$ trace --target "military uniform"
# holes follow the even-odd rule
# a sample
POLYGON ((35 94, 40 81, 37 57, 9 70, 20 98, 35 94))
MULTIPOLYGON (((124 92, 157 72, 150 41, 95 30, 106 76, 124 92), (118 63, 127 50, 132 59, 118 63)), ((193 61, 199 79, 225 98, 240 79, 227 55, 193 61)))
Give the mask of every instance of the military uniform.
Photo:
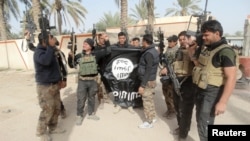
POLYGON ((177 122, 179 127, 179 131, 178 132, 179 138, 186 138, 190 129, 192 115, 192 111, 193 111, 195 97, 194 86, 192 82, 192 70, 194 66, 194 65, 189 56, 186 48, 180 47, 177 52, 175 61, 173 63, 173 68, 179 81, 181 85, 180 92, 181 92, 181 96, 183 100, 181 102, 180 95, 179 97, 175 91, 174 94, 174 103, 175 109, 177 116, 177 122))
MULTIPOLYGON (((58 62, 60 70, 60 73, 62 77, 62 82, 63 80, 66 84, 67 82, 67 77, 68 73, 67 68, 67 62, 65 58, 65 56, 63 52, 59 50, 58 49, 55 53, 57 57, 58 62)), ((62 100, 61 101, 61 113, 60 111, 61 118, 66 118, 66 110, 62 100)))
POLYGON ((40 136, 45 135, 48 127, 49 131, 50 132, 54 131, 56 128, 61 108, 60 89, 59 82, 62 81, 62 77, 60 73, 60 69, 58 65, 57 58, 55 54, 55 47, 43 47, 43 46, 39 44, 34 53, 35 78, 36 80, 39 105, 41 107, 42 111, 40 112, 38 124, 37 129, 37 135, 40 136))
POLYGON ((88 119, 100 120, 98 119, 100 118, 96 116, 94 111, 95 109, 95 96, 98 90, 97 82, 98 76, 98 67, 97 62, 101 59, 106 55, 106 51, 102 52, 103 51, 96 52, 93 50, 94 46, 94 42, 92 39, 88 38, 84 41, 84 48, 88 48, 89 53, 87 55, 86 50, 84 50, 80 53, 76 54, 73 62, 72 56, 69 55, 68 59, 68 63, 71 68, 72 68, 78 64, 79 64, 79 70, 78 74, 79 78, 78 77, 77 96, 77 120, 76 125, 80 125, 82 124, 83 116, 84 109, 86 100, 88 99, 88 119), (87 42, 88 46, 85 44, 87 42), (74 62, 75 64, 72 63, 74 62))
MULTIPOLYGON (((167 110, 166 115, 164 113, 164 116, 168 117, 166 118, 171 118, 172 115, 175 114, 175 111, 173 99, 174 91, 173 84, 172 84, 170 79, 169 76, 162 76, 161 80, 162 84, 162 90, 165 100, 165 102, 167 106, 167 110), (166 77, 165 79, 163 78, 166 77)), ((166 53, 165 51, 165 56, 166 56, 168 61, 169 61, 171 65, 172 63, 173 62, 175 58, 176 52, 178 50, 178 46, 176 45, 175 47, 171 48, 167 48, 166 53)))
MULTIPOLYGON (((97 81, 98 89, 98 90, 97 94, 99 103, 104 104, 104 102, 108 102, 109 99, 108 94, 111 90, 109 88, 105 87, 104 83, 107 84, 106 80, 103 77, 103 75, 104 71, 102 71, 106 68, 104 68, 106 63, 105 61, 106 61, 105 59, 101 59, 98 63, 98 71, 99 73, 97 81)), ((97 44, 97 46, 95 48, 96 51, 101 51, 106 50, 106 48, 110 46, 110 44, 109 40, 108 40, 104 42, 104 45, 97 44)))
POLYGON ((145 87, 144 92, 142 95, 142 97, 144 112, 146 119, 147 122, 151 124, 156 116, 154 100, 153 99, 153 94, 156 84, 155 79, 156 81, 156 75, 159 62, 159 55, 157 51, 153 45, 151 45, 151 46, 143 50, 142 55, 139 62, 138 70, 139 78, 142 82, 141 83, 141 87, 145 87), (146 68, 148 61, 146 63, 147 58, 148 59, 152 60, 152 65, 150 69, 148 68, 146 68), (152 56, 150 57, 147 56, 152 56), (147 71, 147 75, 146 73, 147 71), (148 69, 150 70, 147 70, 148 69))
POLYGON ((220 99, 224 89, 224 85, 226 81, 224 74, 223 67, 231 67, 236 65, 236 60, 237 56, 231 47, 227 44, 225 38, 219 41, 208 47, 205 47, 201 52, 198 59, 199 65, 193 69, 193 79, 194 85, 195 83, 197 87, 196 106, 196 114, 198 133, 201 141, 208 141, 208 125, 214 124, 215 116, 215 105, 220 99))

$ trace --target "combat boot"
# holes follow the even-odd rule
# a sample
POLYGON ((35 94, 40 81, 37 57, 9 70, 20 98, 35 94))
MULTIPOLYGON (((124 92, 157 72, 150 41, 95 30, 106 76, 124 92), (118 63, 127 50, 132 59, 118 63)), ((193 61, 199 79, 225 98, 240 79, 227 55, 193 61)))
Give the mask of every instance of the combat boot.
POLYGON ((82 124, 83 118, 82 116, 77 116, 76 119, 76 125, 79 126, 82 124))
POLYGON ((120 112, 121 111, 121 107, 117 105, 116 105, 115 109, 113 113, 116 114, 120 112))
POLYGON ((128 111, 132 114, 134 114, 136 112, 134 111, 132 106, 130 106, 129 108, 128 106, 128 111))
POLYGON ((51 136, 47 134, 44 134, 40 136, 40 141, 52 141, 52 140, 51 136))
POLYGON ((104 99, 101 99, 99 107, 101 109, 105 108, 104 107, 104 99))
POLYGON ((53 130, 49 130, 49 133, 52 134, 61 134, 67 131, 64 129, 58 128, 57 126, 57 128, 53 130))
POLYGON ((66 110, 62 110, 60 114, 61 118, 64 119, 67 117, 66 112, 66 110))
POLYGON ((171 134, 175 135, 179 135, 180 131, 180 128, 179 127, 170 132, 171 134))

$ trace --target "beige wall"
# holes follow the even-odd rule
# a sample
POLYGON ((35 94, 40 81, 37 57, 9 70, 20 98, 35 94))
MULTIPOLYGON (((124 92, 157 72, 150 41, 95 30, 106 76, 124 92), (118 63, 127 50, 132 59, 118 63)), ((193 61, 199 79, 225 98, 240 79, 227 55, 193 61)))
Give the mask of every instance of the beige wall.
MULTIPOLYGON (((33 60, 33 52, 29 50, 26 52, 21 49, 23 48, 21 47, 26 48, 26 42, 24 39, 22 39, 17 40, 0 41, 0 69, 5 68, 17 69, 32 70, 34 69, 33 60)), ((155 32, 157 32, 160 26, 165 38, 173 34, 177 35, 180 31, 187 30, 188 24, 190 19, 189 15, 185 17, 168 17, 156 19, 154 29, 155 32)), ((128 31, 130 38, 129 36, 130 39, 136 36, 140 36, 143 35, 146 28, 146 21, 142 21, 137 24, 138 25, 128 27, 128 31)), ((70 35, 65 35, 63 36, 58 36, 57 38, 60 43, 59 48, 63 51, 67 58, 69 50, 67 47, 67 45, 70 40, 70 35)), ((120 28, 108 28, 107 32, 109 36, 111 44, 117 42, 117 33, 121 32, 120 31, 120 28)), ((82 42, 87 38, 92 38, 91 34, 78 34, 76 35, 77 39, 77 52, 81 52, 82 48, 82 42)), ((190 27, 191 30, 196 31, 196 19, 194 18, 193 17, 190 27)), ((75 69, 69 69, 69 71, 73 71, 75 69)), ((37 44, 36 42, 35 45, 37 44)))
MULTIPOLYGON (((0 69, 6 68, 15 69, 32 70, 34 69, 33 58, 33 51, 29 50, 25 52, 24 50, 26 49, 26 40, 22 39, 17 39, 19 40, 12 40, 4 41, 0 41, 0 69)), ((69 50, 67 47, 67 45, 70 40, 70 35, 66 35, 64 36, 57 36, 57 38, 60 43, 61 44, 57 47, 59 48, 63 51, 67 58, 69 50)), ((77 39, 77 48, 78 46, 77 52, 80 52, 82 49, 82 42, 83 42, 85 38, 92 38, 91 34, 78 34, 76 35, 77 39)), ((38 43, 34 43, 35 46, 38 43)), ((69 68, 69 71, 73 70, 69 68)), ((36 39, 35 39, 36 41, 38 40, 36 39)))
MULTIPOLYGON (((162 32, 164 33, 164 37, 166 37, 170 36, 174 34, 178 35, 178 33, 184 30, 187 30, 189 26, 189 30, 196 31, 197 29, 197 24, 196 26, 197 18, 193 17, 191 20, 190 25, 190 27, 189 24, 190 16, 179 16, 177 17, 169 17, 159 18, 155 20, 154 27, 155 36, 160 27, 162 32)), ((136 24, 138 25, 130 26, 129 26, 127 30, 128 30, 129 37, 132 38, 136 36, 143 36, 141 35, 145 34, 146 24, 147 26, 147 21, 140 21, 136 24)), ((118 27, 116 28, 109 28, 105 31, 107 31, 107 33, 112 34, 116 33, 116 34, 120 32, 120 28, 118 27)))

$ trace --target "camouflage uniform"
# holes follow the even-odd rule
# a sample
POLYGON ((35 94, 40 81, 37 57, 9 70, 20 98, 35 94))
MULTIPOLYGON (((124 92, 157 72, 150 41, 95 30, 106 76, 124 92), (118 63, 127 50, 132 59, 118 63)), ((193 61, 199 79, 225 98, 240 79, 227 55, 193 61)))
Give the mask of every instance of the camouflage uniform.
POLYGON ((162 83, 162 89, 165 100, 166 106, 167 104, 167 114, 175 113, 175 110, 173 100, 173 92, 174 94, 173 85, 170 83, 166 84, 162 83))
MULTIPOLYGON (((37 136, 41 136, 42 137, 47 134, 47 128, 49 128, 49 133, 55 132, 60 133, 62 133, 66 131, 64 130, 59 131, 59 128, 56 128, 58 119, 58 117, 60 114, 61 106, 60 91, 60 87, 59 83, 63 80, 58 62, 57 55, 56 57, 55 51, 56 51, 55 47, 53 47, 49 46, 45 47, 40 44, 38 44, 38 45, 34 52, 34 58, 33 56, 34 61, 35 71, 35 78, 37 85, 37 91, 39 104, 41 108, 41 111, 39 117, 37 128, 37 136)), ((41 34, 38 35, 41 36, 41 34)))
POLYGON ((144 93, 140 95, 142 95, 142 97, 144 112, 146 118, 146 122, 150 124, 152 123, 154 118, 156 117, 155 110, 154 102, 153 97, 154 89, 156 85, 156 75, 159 62, 159 55, 154 45, 149 45, 149 46, 144 49, 143 49, 141 58, 140 59, 138 68, 138 72, 139 78, 141 81, 140 87, 143 87, 144 89, 144 93), (151 64, 153 66, 148 67, 147 64, 151 61, 152 61, 151 64))
POLYGON ((98 102, 101 103, 102 102, 103 104, 103 102, 108 100, 108 95, 106 91, 106 89, 102 80, 101 81, 101 76, 99 75, 97 80, 98 90, 97 94, 98 98, 98 102), (103 100, 105 101, 102 101, 103 100))
POLYGON ((61 107, 60 92, 60 88, 58 84, 56 83, 57 84, 45 85, 37 85, 37 89, 39 104, 42 110, 40 113, 37 129, 37 133, 39 136, 39 134, 41 135, 46 133, 47 127, 48 127, 50 131, 56 130, 55 129, 57 125, 58 117, 60 114, 61 107))
POLYGON ((153 94, 155 86, 155 81, 150 81, 146 86, 144 90, 144 93, 142 95, 143 105, 144 109, 144 113, 147 120, 148 121, 151 123, 156 116, 155 107, 154 101, 153 98, 154 94, 153 94), (149 83, 151 82, 151 84, 149 83))
MULTIPOLYGON (((175 113, 175 109, 173 99, 173 95, 174 91, 173 86, 171 82, 167 83, 162 83, 162 90, 165 100, 165 102, 167 106, 167 111, 166 115, 167 117, 174 113, 175 113)), ((169 62, 172 63, 174 61, 176 53, 178 49, 178 48, 177 44, 176 46, 172 48, 168 48, 165 53, 166 56, 169 62)))
MULTIPOLYGON (((106 102, 108 102, 108 93, 106 92, 111 91, 107 89, 104 84, 106 82, 104 82, 105 80, 103 79, 103 75, 105 67, 106 61, 105 59, 100 59, 102 60, 98 61, 98 69, 99 73, 97 81, 98 89, 97 95, 98 99, 98 102, 102 104, 103 104, 104 100, 106 102)), ((102 51, 106 50, 106 48, 110 46, 110 44, 109 40, 105 40, 104 44, 100 45, 102 44, 97 44, 97 46, 95 48, 96 51, 102 51)))

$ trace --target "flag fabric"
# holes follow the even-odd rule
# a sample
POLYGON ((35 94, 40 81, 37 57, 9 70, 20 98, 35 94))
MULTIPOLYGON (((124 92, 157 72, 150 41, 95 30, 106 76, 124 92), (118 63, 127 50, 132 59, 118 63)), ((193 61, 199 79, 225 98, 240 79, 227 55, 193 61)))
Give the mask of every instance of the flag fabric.
POLYGON ((141 107, 142 105, 142 101, 141 96, 138 92, 138 89, 140 85, 140 80, 138 79, 137 70, 140 57, 141 53, 141 49, 139 48, 129 47, 131 48, 125 48, 111 47, 111 54, 109 57, 105 66, 103 75, 106 80, 107 83, 104 85, 109 85, 106 87, 109 87, 114 97, 114 104, 125 108, 130 107, 141 107))

